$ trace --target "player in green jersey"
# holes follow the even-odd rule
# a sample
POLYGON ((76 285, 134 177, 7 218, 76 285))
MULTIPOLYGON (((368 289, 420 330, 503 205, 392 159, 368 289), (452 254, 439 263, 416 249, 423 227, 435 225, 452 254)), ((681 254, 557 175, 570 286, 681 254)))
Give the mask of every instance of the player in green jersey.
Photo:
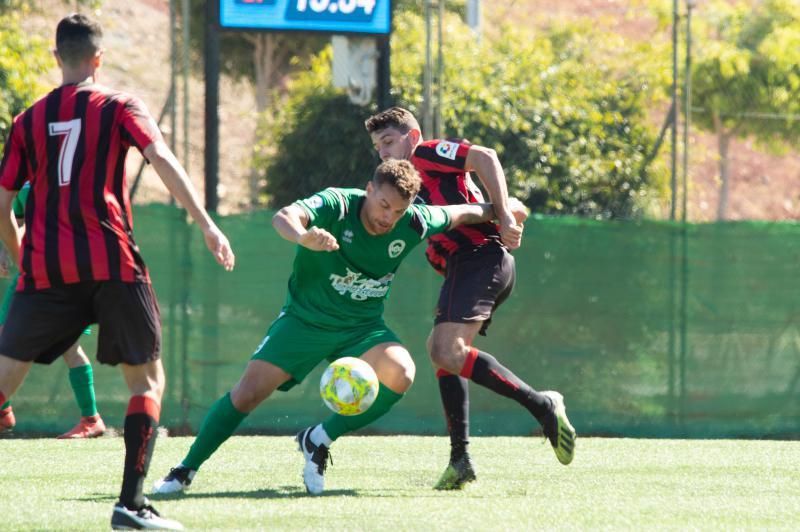
POLYGON ((339 437, 368 425, 389 411, 410 387, 415 375, 415 367, 409 352, 383 320, 384 302, 398 267, 412 249, 431 235, 461 225, 493 219, 491 204, 479 204, 433 207, 411 204, 422 183, 410 162, 390 160, 379 165, 365 190, 330 188, 281 209, 273 218, 273 226, 283 238, 298 244, 285 305, 254 354, 238 383, 212 406, 201 426, 198 436, 184 459, 153 487, 156 493, 180 492, 190 485, 197 470, 235 430, 245 417, 275 390, 287 390, 300 382, 319 362, 347 356, 361 357, 375 369, 381 383, 376 401, 365 413, 353 416, 332 415, 320 424, 304 429, 296 437, 306 461, 303 476, 307 491, 314 495, 322 493, 329 447, 339 437))
MULTIPOLYGON (((93 380, 93 371, 89 360, 77 341, 62 356, 69 369, 69 380, 77 403, 80 409, 81 417, 78 423, 71 429, 57 438, 61 439, 92 438, 102 436, 106 429, 105 425, 97 410, 93 380)), ((20 273, 16 273, 11 280, 0 307, 0 331, 5 322, 20 273)), ((24 221, 24 210, 30 186, 27 182, 13 200, 13 212, 20 226, 24 221)), ((0 405, 0 431, 13 428, 17 422, 9 400, 0 405)), ((3 267, 0 276, 5 277, 9 276, 10 271, 6 266, 6 260, 2 260, 3 267)), ((89 335, 91 329, 87 328, 83 333, 89 335)))

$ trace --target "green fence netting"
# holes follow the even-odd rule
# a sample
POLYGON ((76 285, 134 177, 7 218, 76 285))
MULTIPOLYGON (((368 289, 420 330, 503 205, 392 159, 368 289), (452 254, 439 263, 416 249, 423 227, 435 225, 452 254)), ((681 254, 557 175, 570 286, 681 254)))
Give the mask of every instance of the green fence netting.
MULTIPOLYGON (((543 218, 529 221, 523 246, 516 254, 518 278, 514 295, 499 309, 488 336, 479 343, 536 389, 558 389, 565 395, 570 416, 579 433, 666 437, 797 437, 800 433, 800 225, 792 223, 733 223, 684 226, 662 222, 604 222, 567 218, 543 218)), ((153 205, 135 208, 137 241, 149 266, 161 306, 167 383, 161 423, 175 430, 196 430, 210 404, 232 387, 282 305, 294 249, 272 230, 268 211, 227 217, 220 222, 237 252, 237 270, 227 274, 212 261, 196 228, 186 225, 183 212, 166 206, 153 205)), ((375 431, 444 434, 444 425, 436 383, 424 350, 440 280, 425 263, 421 249, 402 266, 387 304, 387 322, 404 340, 418 364, 416 383, 403 401, 374 427, 375 431)), ((70 427, 79 414, 70 391, 66 365, 59 361, 49 367, 35 366, 14 400, 19 433, 56 433, 70 427)), ((299 388, 276 394, 247 418, 241 430, 289 434, 327 415, 317 391, 321 366, 299 388)), ((473 435, 518 435, 531 433, 537 425, 518 404, 470 385, 473 435)), ((98 405, 108 424, 120 426, 129 396, 119 370, 95 364, 98 405)), ((82 339, 89 356, 94 356, 96 336, 82 339)))

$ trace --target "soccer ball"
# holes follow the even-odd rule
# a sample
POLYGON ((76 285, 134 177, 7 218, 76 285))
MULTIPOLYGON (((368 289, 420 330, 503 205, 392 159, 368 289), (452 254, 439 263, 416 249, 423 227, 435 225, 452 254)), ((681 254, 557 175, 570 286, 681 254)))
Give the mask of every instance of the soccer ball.
POLYGON ((366 411, 373 403, 378 395, 379 383, 376 373, 368 363, 358 358, 350 357, 343 357, 332 362, 323 373, 320 384, 320 394, 326 406, 336 413, 347 416, 357 415, 366 411))

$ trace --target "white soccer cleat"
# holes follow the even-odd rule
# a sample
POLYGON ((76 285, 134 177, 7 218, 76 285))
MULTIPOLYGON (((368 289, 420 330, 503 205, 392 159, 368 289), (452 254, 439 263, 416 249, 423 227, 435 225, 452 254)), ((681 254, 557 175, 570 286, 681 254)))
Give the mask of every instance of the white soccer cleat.
POLYGON ((324 490, 324 475, 329 458, 329 450, 327 446, 323 445, 316 445, 311 441, 310 436, 313 427, 309 427, 298 433, 295 439, 298 443, 299 450, 302 452, 306 462, 303 471, 303 480, 308 493, 314 495, 320 495, 324 490))
POLYGON ((184 530, 184 527, 179 522, 161 517, 159 513, 145 500, 144 506, 137 510, 130 510, 120 503, 116 504, 112 513, 111 526, 113 530, 132 530, 145 529, 168 530, 184 530))
POLYGON ((181 465, 171 469, 169 473, 164 478, 157 481, 154 484, 152 492, 156 494, 167 494, 180 492, 188 489, 197 471, 181 465))

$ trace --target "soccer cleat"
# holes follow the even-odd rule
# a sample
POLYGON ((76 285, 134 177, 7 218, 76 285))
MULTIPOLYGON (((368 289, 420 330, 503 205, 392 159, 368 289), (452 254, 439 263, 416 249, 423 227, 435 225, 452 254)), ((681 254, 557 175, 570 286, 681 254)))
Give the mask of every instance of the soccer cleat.
POLYGON ((560 463, 567 465, 571 463, 574 457, 575 449, 576 431, 570 423, 567 417, 563 396, 559 393, 555 391, 545 391, 541 393, 550 399, 553 407, 552 415, 552 419, 543 425, 543 430, 545 437, 549 440, 560 463))
POLYGON ((163 530, 184 530, 183 526, 179 522, 161 517, 145 498, 145 504, 137 510, 130 510, 121 503, 117 503, 114 507, 111 520, 111 529, 118 530, 158 529, 163 530))
POLYGON ((0 432, 12 429, 16 424, 15 416, 12 408, 13 407, 9 406, 4 409, 0 410, 0 432))
POLYGON ((306 462, 303 472, 303 479, 307 492, 313 495, 318 495, 322 493, 324 489, 324 474, 327 467, 327 461, 331 461, 328 447, 324 445, 316 445, 311 441, 310 436, 313 427, 309 427, 298 433, 295 439, 298 443, 299 449, 303 454, 306 462))
POLYGON ((462 457, 455 461, 451 460, 446 469, 434 487, 437 490, 459 490, 464 488, 468 482, 476 481, 476 475, 471 462, 470 458, 468 454, 464 454, 462 457))
POLYGON ((81 418, 77 425, 67 432, 57 437, 57 439, 73 439, 94 438, 102 436, 106 430, 106 426, 98 413, 93 416, 85 416, 81 418))
POLYGON ((179 465, 169 470, 171 471, 162 479, 155 482, 153 488, 153 493, 162 494, 166 494, 175 493, 186 490, 190 486, 197 471, 181 465, 179 465))

